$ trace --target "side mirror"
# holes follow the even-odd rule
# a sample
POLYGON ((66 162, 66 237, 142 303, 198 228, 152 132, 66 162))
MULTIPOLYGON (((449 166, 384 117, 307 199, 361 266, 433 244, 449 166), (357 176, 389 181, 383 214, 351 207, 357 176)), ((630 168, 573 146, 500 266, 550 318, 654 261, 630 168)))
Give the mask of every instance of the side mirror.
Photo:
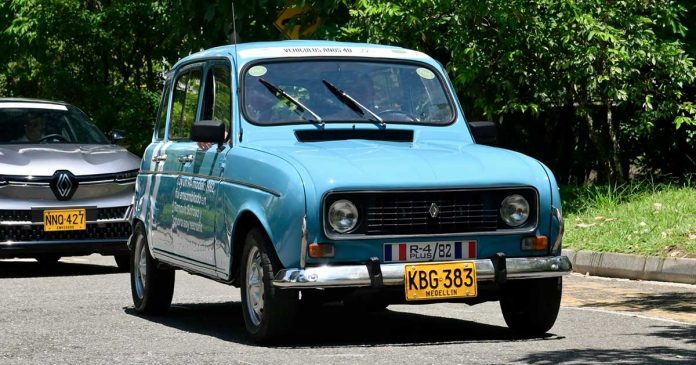
POLYGON ((124 131, 119 129, 112 129, 109 133, 109 137, 111 141, 112 144, 115 144, 126 139, 126 136, 124 131))
POLYGON ((225 140, 225 126, 222 121, 212 120, 201 120, 193 123, 191 134, 191 140, 198 142, 202 142, 217 143, 220 148, 225 140))
POLYGON ((489 121, 474 121, 469 123, 474 139, 476 143, 481 144, 492 146, 497 146, 498 142, 497 137, 497 127, 495 122, 489 121))

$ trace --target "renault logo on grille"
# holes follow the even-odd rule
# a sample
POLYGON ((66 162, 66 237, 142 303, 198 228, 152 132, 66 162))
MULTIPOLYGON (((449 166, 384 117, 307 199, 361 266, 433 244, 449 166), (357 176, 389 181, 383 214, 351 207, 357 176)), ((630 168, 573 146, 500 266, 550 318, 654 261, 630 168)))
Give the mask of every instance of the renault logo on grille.
POLYGON ((429 213, 432 218, 436 218, 438 215, 440 211, 440 210, 437 204, 436 203, 432 203, 429 209, 429 213))
POLYGON ((71 199, 76 190, 78 186, 78 182, 74 175, 68 171, 64 170, 60 170, 55 172, 51 181, 50 186, 53 192, 57 199, 63 201, 71 199))

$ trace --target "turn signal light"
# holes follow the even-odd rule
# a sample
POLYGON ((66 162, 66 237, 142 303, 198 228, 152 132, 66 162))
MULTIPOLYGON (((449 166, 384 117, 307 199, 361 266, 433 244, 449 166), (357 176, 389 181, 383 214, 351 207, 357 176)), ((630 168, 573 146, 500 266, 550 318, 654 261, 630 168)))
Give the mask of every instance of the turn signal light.
POLYGON ((522 250, 546 250, 548 247, 548 237, 544 236, 537 236, 535 237, 529 237, 522 239, 521 246, 522 250))
POLYGON ((333 244, 329 243, 312 243, 308 245, 309 249, 309 256, 313 258, 319 258, 334 257, 335 253, 335 248, 333 244))

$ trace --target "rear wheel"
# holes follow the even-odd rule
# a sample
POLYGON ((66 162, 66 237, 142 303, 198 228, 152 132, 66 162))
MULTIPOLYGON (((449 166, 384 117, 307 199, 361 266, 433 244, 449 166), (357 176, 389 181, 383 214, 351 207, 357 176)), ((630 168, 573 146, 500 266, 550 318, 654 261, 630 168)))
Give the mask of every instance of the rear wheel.
POLYGON ((175 271, 170 268, 159 268, 156 260, 150 255, 148 243, 144 231, 144 226, 140 222, 136 227, 134 233, 134 240, 135 244, 130 257, 132 261, 130 267, 131 286, 134 305, 137 312, 145 314, 161 314, 168 310, 171 304, 173 293, 175 277, 175 271))
POLYGON ((278 339, 284 334, 291 330, 297 310, 298 302, 298 293, 294 290, 283 290, 273 286, 272 281, 281 266, 273 254, 268 251, 272 247, 270 241, 262 230, 253 227, 246 236, 242 258, 241 283, 242 311, 246 329, 252 340, 261 343, 267 343, 278 339))
POLYGON ((503 288, 500 304, 505 321, 510 329, 521 333, 538 335, 545 333, 553 327, 559 311, 562 291, 562 278, 531 279, 508 282, 503 288))

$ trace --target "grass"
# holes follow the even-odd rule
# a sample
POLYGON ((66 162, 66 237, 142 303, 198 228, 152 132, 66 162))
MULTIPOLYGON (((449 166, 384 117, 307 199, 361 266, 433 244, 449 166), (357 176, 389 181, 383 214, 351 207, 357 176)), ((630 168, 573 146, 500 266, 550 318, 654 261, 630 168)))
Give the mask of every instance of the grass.
POLYGON ((578 250, 590 250, 604 252, 630 253, 666 257, 696 257, 696 184, 689 181, 684 184, 660 184, 652 182, 632 183, 620 186, 608 185, 585 187, 565 186, 561 189, 566 227, 563 247, 578 250))

